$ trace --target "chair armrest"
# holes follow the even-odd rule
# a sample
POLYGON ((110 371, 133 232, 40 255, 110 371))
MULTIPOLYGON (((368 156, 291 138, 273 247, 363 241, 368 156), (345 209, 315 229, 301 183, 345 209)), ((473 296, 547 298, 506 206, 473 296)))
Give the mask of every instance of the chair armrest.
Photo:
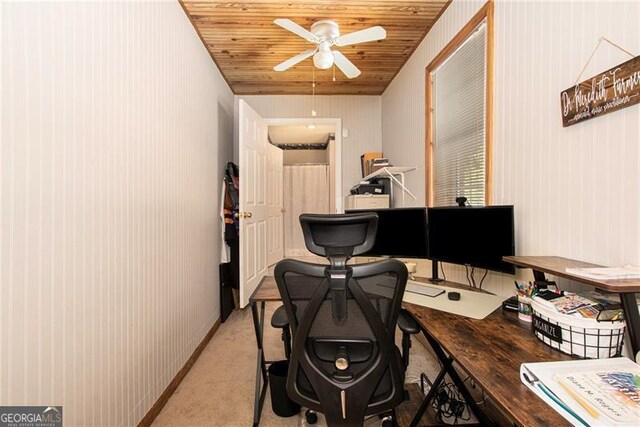
POLYGON ((398 326, 403 333, 412 334, 416 334, 420 332, 419 326, 417 322, 411 315, 411 314, 404 309, 401 309, 398 319, 398 326))
POLYGON ((272 316, 271 321, 271 326, 275 328, 289 328, 289 323, 288 319, 287 314, 283 305, 280 305, 275 311, 272 316))

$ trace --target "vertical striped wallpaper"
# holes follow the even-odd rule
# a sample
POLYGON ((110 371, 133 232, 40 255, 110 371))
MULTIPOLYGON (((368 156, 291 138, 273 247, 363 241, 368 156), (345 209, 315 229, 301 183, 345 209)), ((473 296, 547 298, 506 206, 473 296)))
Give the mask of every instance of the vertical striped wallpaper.
POLYGON ((63 3, 1 3, 2 75, 0 181, 0 405, 64 405, 64 425, 136 425, 159 396, 219 316, 218 265, 220 246, 218 210, 223 165, 232 155, 233 121, 233 96, 177 2, 63 3))
MULTIPOLYGON (((495 141, 494 200, 516 204, 520 253, 550 253, 602 264, 640 264, 640 105, 634 106, 566 128, 561 127, 560 92, 573 85, 602 35, 640 56, 640 2, 622 1, 529 3, 500 2, 496 4, 495 141)), ((607 43, 602 43, 579 80, 583 81, 631 58, 607 43)))
MULTIPOLYGON (((566 128, 562 127, 559 93, 573 84, 600 37, 607 37, 635 54, 640 54, 640 3, 633 1, 540 2, 505 0, 495 2, 494 159, 494 204, 514 204, 516 211, 516 253, 523 255, 556 255, 611 265, 631 263, 640 264, 640 107, 634 106, 566 128)), ((408 185, 424 199, 425 67, 485 2, 454 0, 382 96, 382 148, 394 164, 406 163, 414 159, 420 172, 407 175, 408 185)), ((582 76, 582 81, 630 58, 605 42, 598 50, 582 76)), ((488 289, 506 295, 513 293, 513 277, 491 274, 487 277, 488 289)), ((447 265, 448 278, 465 283, 464 269, 447 265)))
MULTIPOLYGON (((343 195, 348 195, 350 188, 361 180, 360 155, 365 152, 378 151, 382 149, 381 130, 381 96, 351 95, 324 95, 316 96, 315 107, 319 118, 342 118, 342 129, 347 129, 349 133, 348 137, 342 139, 342 179, 343 195)), ((311 118, 312 102, 312 96, 272 95, 258 95, 241 97, 259 113, 263 118, 311 118)))

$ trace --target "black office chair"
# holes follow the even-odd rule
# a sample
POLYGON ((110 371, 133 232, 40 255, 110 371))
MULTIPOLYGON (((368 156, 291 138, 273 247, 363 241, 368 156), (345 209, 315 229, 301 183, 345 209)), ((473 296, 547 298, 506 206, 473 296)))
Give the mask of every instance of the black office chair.
POLYGON ((328 257, 330 266, 285 259, 276 265, 274 274, 291 327, 293 342, 287 382, 287 392, 291 399, 312 410, 324 413, 329 426, 361 426, 367 415, 380 414, 387 415, 385 424, 390 422, 389 414, 404 400, 404 359, 395 345, 395 332, 408 273, 405 265, 396 259, 351 266, 347 265, 348 258, 368 251, 374 244, 377 222, 376 213, 341 215, 301 215, 300 219, 307 247, 312 253, 328 257))

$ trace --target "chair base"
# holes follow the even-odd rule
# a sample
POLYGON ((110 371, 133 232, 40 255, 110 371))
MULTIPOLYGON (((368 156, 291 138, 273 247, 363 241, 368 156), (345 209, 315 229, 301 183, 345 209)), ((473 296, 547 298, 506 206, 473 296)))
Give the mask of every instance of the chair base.
POLYGON ((317 423, 318 419, 316 412, 310 409, 308 409, 305 413, 305 419, 308 424, 313 425, 317 423))

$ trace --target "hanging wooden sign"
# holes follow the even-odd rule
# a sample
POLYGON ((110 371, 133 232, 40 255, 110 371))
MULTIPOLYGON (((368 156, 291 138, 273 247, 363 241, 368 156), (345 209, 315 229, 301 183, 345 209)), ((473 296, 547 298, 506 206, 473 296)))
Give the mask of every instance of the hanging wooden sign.
POLYGON ((561 103, 563 126, 567 127, 588 119, 606 114, 636 104, 640 102, 640 55, 589 79, 577 84, 573 87, 561 92, 561 103))

